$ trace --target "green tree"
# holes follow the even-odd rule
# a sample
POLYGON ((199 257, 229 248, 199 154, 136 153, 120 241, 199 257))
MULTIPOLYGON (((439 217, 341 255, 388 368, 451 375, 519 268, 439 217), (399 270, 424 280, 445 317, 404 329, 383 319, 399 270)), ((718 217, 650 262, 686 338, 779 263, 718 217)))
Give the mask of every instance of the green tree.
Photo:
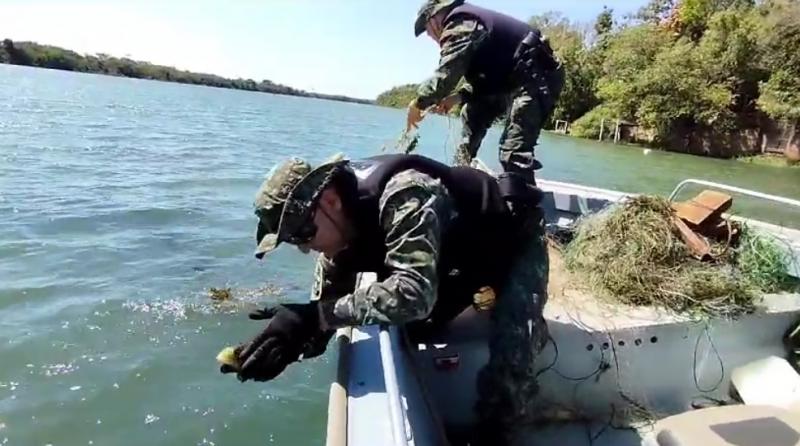
POLYGON ((682 36, 690 38, 695 41, 699 40, 707 29, 711 17, 717 12, 734 9, 748 9, 754 6, 753 0, 680 0, 674 9, 670 21, 670 27, 675 31, 682 36))
POLYGON ((580 25, 573 23, 559 12, 550 11, 543 14, 531 17, 529 21, 530 25, 540 30, 545 37, 554 49, 569 47, 583 46, 586 39, 586 31, 581 29, 580 25))
POLYGON ((11 64, 24 65, 32 65, 33 61, 32 57, 26 52, 24 48, 18 48, 16 44, 10 39, 4 39, 3 43, 3 47, 11 64))
POLYGON ((669 17, 675 6, 676 0, 650 0, 645 6, 641 7, 633 17, 636 20, 647 23, 654 24, 659 24, 669 17))
POLYGON ((29 42, 14 42, 9 39, 5 39, 0 50, 0 62, 63 70, 99 73, 145 79, 153 79, 184 83, 271 93, 303 96, 351 102, 370 103, 371 101, 340 96, 311 93, 266 81, 258 83, 250 79, 227 79, 216 75, 179 70, 173 67, 158 65, 126 58, 116 58, 105 54, 89 55, 81 55, 76 52, 57 47, 29 42))
POLYGON ((613 9, 610 9, 604 6, 602 11, 596 19, 594 26, 595 31, 598 36, 602 36, 610 32, 614 25, 613 13, 613 9))
POLYGON ((640 26, 627 28, 617 34, 609 41, 607 50, 603 53, 602 74, 597 83, 597 95, 607 110, 618 118, 628 120, 636 120, 637 111, 644 92, 638 88, 638 82, 642 75, 653 63, 658 55, 671 45, 672 39, 669 33, 662 28, 651 24, 644 24, 640 26))
POLYGON ((687 39, 675 41, 664 28, 648 24, 625 29, 609 42, 603 66, 603 75, 599 81, 599 94, 605 110, 614 117, 633 121, 655 130, 658 140, 665 140, 678 124, 689 127, 699 126, 714 126, 720 129, 731 129, 733 116, 730 109, 734 97, 726 83, 709 75, 709 71, 717 62, 698 50, 696 44, 687 39))
POLYGON ((733 95, 725 84, 715 82, 707 76, 707 67, 714 61, 703 58, 693 43, 684 40, 678 42, 659 55, 634 83, 633 89, 639 98, 635 114, 638 122, 650 128, 656 129, 660 138, 665 139, 677 124, 698 125, 708 127, 715 126, 719 131, 732 129, 734 117, 730 109, 733 99, 733 95))
POLYGON ((416 96, 417 88, 417 84, 407 84, 395 87, 379 95, 376 99, 376 103, 379 105, 398 108, 405 108, 416 96))
POLYGON ((758 17, 754 10, 736 9, 724 10, 716 13, 709 19, 707 28, 697 47, 701 57, 709 61, 705 71, 710 80, 717 83, 725 84, 734 96, 733 110, 738 113, 754 111, 759 93, 759 83, 767 78, 767 74, 762 66, 760 46, 758 40, 758 17))
MULTIPOLYGON (((598 105, 572 124, 574 134, 596 137, 600 120, 630 119, 655 133, 657 141, 665 142, 694 133, 715 139, 706 142, 713 145, 717 137, 724 137, 731 131, 754 125, 760 120, 754 119, 760 110, 777 119, 800 123, 800 0, 765 0, 756 5, 753 0, 653 0, 639 12, 635 20, 618 29, 608 31, 608 16, 602 13, 594 25, 599 38, 588 51, 601 66, 595 86, 598 105)), ((566 94, 560 107, 565 110, 576 104, 581 96, 566 94)), ((591 59, 588 63, 571 61, 577 67, 592 66, 591 59)))
POLYGON ((800 76, 785 70, 780 70, 775 72, 770 76, 769 80, 761 84, 761 94, 758 101, 759 106, 768 114, 777 119, 790 121, 795 123, 800 122, 800 76))
POLYGON ((618 117, 606 108, 600 105, 585 114, 575 121, 570 127, 571 134, 578 137, 593 139, 597 139, 600 134, 601 125, 605 126, 607 132, 610 127, 618 117))
POLYGON ((800 121, 800 2, 789 0, 766 2, 759 11, 762 21, 760 31, 764 68, 770 73, 769 78, 760 84, 761 94, 758 100, 759 107, 771 116, 779 120, 800 121))
POLYGON ((707 21, 715 10, 715 6, 716 0, 681 0, 675 12, 672 28, 682 35, 687 36, 695 40, 699 39, 705 30, 707 21))

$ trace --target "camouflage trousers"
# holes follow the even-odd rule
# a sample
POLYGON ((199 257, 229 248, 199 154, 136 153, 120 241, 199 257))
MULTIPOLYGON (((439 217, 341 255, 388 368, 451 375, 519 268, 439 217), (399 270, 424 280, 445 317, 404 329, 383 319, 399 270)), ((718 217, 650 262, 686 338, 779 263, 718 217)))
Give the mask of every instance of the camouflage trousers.
POLYGON ((476 157, 481 144, 488 130, 496 120, 505 115, 504 127, 499 143, 499 156, 500 162, 506 172, 516 172, 532 182, 534 169, 542 167, 534 158, 534 149, 543 126, 552 113, 562 90, 564 81, 563 68, 559 67, 551 72, 538 75, 534 79, 510 93, 491 95, 483 95, 475 94, 461 109, 462 137, 454 159, 455 165, 469 165, 472 159, 476 157))
POLYGON ((475 408, 478 420, 476 444, 508 445, 517 428, 533 420, 535 416, 534 402, 538 389, 536 377, 535 359, 546 343, 548 336, 547 326, 542 313, 547 300, 547 289, 549 262, 543 220, 538 209, 535 218, 530 219, 524 233, 529 236, 521 247, 512 265, 507 283, 498 296, 492 315, 492 331, 489 343, 490 358, 488 364, 478 373, 477 384, 478 401, 475 408))

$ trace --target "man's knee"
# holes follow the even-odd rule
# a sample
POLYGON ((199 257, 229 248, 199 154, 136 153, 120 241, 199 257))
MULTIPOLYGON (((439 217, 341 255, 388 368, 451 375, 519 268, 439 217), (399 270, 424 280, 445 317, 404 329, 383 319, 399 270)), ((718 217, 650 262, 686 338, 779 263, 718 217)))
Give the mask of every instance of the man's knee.
POLYGON ((517 110, 513 111, 505 130, 506 136, 500 149, 507 152, 532 151, 536 144, 543 124, 541 114, 541 110, 538 110, 539 104, 532 104, 524 110, 517 110))

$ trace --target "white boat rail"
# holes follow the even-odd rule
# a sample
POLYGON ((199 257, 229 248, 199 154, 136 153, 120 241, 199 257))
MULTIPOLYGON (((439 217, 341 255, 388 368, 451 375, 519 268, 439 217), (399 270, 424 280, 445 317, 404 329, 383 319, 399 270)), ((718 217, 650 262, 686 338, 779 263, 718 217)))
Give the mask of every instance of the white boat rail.
POLYGON ((800 208, 800 201, 789 198, 759 192, 744 188, 704 180, 694 179, 686 179, 677 185, 668 198, 672 202, 683 187, 689 184, 693 184, 707 186, 730 191, 762 199, 790 205, 800 208))
POLYGON ((403 406, 401 399, 392 346, 392 335, 397 331, 386 326, 381 326, 379 333, 379 339, 380 353, 385 385, 389 407, 390 415, 390 422, 392 430, 393 442, 395 446, 408 446, 408 439, 406 433, 406 424, 403 406))

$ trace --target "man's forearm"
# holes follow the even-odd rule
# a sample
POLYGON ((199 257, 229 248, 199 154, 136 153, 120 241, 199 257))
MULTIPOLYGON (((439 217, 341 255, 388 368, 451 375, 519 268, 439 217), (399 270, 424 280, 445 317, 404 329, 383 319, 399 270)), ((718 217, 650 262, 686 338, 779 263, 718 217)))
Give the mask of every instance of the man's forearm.
POLYGON ((475 52, 487 36, 486 28, 475 20, 463 20, 448 24, 441 37, 441 52, 439 65, 433 76, 419 86, 416 101, 418 108, 425 109, 441 101, 446 96, 453 91, 465 74, 475 52))
POLYGON ((382 282, 377 282, 357 290, 353 293, 333 301, 322 303, 322 317, 328 327, 333 328, 339 328, 343 326, 349 326, 379 324, 402 324, 427 317, 431 310, 435 301, 435 285, 426 280, 400 273, 393 276, 382 282))

